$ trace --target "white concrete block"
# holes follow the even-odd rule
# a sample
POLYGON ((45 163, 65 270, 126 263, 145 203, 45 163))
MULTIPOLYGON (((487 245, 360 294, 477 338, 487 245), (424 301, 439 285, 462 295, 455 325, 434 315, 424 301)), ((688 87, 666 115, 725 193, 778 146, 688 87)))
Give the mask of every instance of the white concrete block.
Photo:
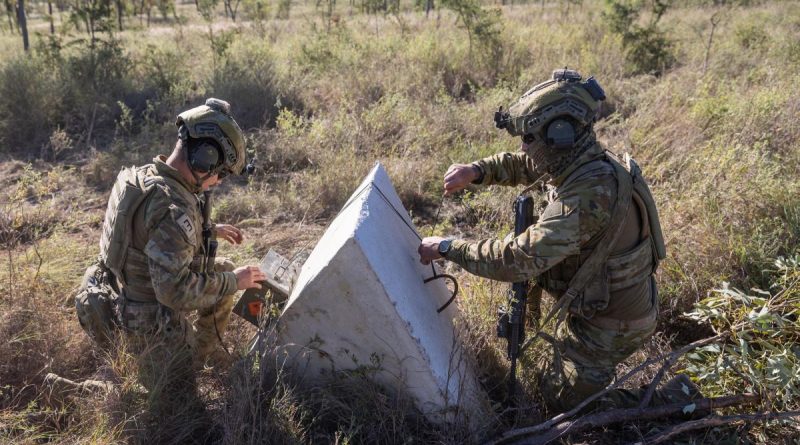
POLYGON ((304 265, 278 323, 279 344, 285 345, 288 361, 312 384, 333 370, 343 370, 379 364, 381 369, 376 375, 377 382, 396 391, 404 391, 414 399, 418 408, 432 421, 452 420, 454 411, 465 416, 471 425, 477 425, 486 420, 487 398, 479 386, 473 367, 466 358, 454 330, 455 303, 439 314, 437 310, 451 296, 443 279, 426 283, 422 280, 433 276, 432 267, 420 265, 417 252, 420 239, 385 170, 378 163, 354 193, 322 237, 304 265))

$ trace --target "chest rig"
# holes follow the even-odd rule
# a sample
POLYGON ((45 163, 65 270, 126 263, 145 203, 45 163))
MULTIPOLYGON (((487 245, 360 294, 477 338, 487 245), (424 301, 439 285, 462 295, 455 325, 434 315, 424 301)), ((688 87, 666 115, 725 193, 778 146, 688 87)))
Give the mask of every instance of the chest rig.
MULTIPOLYGON (((607 169, 606 161, 612 165, 617 184, 617 195, 608 226, 591 240, 578 254, 566 258, 539 278, 539 285, 552 294, 561 296, 548 318, 558 313, 562 321, 568 313, 590 319, 597 313, 602 313, 608 308, 610 299, 616 296, 624 297, 627 289, 651 286, 651 281, 660 260, 665 258, 666 252, 655 202, 636 162, 627 154, 620 158, 606 150, 604 157, 578 167, 564 182, 592 173, 596 169, 607 169), (638 233, 632 247, 622 246, 620 242, 623 234, 635 228, 638 233)), ((625 317, 619 314, 607 314, 613 317, 625 317)))

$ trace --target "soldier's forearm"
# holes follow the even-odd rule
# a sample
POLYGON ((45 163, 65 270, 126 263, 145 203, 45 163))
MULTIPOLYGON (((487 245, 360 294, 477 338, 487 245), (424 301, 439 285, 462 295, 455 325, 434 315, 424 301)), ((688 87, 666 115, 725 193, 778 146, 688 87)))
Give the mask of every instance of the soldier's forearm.
POLYGON ((237 288, 236 275, 232 272, 219 272, 203 274, 187 271, 177 276, 172 280, 160 280, 157 284, 154 279, 154 285, 159 302, 175 310, 180 311, 202 310, 213 306, 224 296, 234 293, 237 288))
POLYGON ((514 153, 504 152, 480 160, 473 163, 483 174, 479 181, 475 182, 484 185, 500 185, 513 186, 521 184, 529 184, 533 182, 535 174, 530 163, 530 159, 523 153, 514 153))
POLYGON ((520 252, 512 252, 508 245, 504 247, 504 243, 498 240, 485 239, 477 242, 469 242, 462 240, 454 240, 449 251, 447 252, 446 259, 459 265, 472 274, 497 281, 510 282, 524 281, 531 278, 530 268, 525 265, 528 261, 522 261, 519 257, 520 252))

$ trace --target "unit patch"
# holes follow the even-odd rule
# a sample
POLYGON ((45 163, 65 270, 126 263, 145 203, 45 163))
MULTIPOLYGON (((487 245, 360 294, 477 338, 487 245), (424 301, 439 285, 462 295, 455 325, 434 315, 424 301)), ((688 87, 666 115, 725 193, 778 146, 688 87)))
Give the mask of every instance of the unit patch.
POLYGON ((561 201, 556 201, 549 204, 545 209, 541 215, 540 220, 545 221, 570 215, 573 211, 577 209, 578 205, 577 199, 574 198, 561 201))
POLYGON ((175 220, 187 236, 189 240, 194 240, 196 231, 194 226, 189 217, 184 213, 177 217, 175 220))

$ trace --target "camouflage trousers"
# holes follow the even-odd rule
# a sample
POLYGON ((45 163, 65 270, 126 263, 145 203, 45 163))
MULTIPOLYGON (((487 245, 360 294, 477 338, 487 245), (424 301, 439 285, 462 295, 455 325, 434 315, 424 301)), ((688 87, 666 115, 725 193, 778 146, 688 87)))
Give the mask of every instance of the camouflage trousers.
MULTIPOLYGON (((135 352, 140 353, 155 345, 160 345, 159 349, 174 351, 185 349, 190 353, 196 367, 202 366, 207 358, 221 346, 221 337, 227 328, 235 301, 236 294, 231 294, 222 297, 216 305, 197 311, 196 316, 185 313, 178 313, 160 305, 157 312, 153 315, 147 315, 148 320, 137 320, 133 323, 123 317, 123 325, 127 326, 126 332, 135 352), (137 325, 136 329, 129 328, 137 325)), ((230 260, 218 258, 214 268, 218 271, 234 271, 234 265, 230 260)))
MULTIPOLYGON (((628 328, 622 322, 618 328, 599 327, 594 325, 588 320, 574 316, 569 316, 566 323, 560 328, 556 336, 556 343, 553 347, 553 356, 542 374, 542 395, 550 408, 559 412, 569 411, 590 396, 604 389, 614 379, 616 366, 640 348, 653 333, 656 326, 655 316, 652 317, 652 324, 648 323, 635 329, 628 328)), ((642 391, 618 389, 608 393, 589 408, 610 405, 619 408, 634 407, 638 405, 642 391)), ((660 399, 656 394, 654 402, 660 399)))

